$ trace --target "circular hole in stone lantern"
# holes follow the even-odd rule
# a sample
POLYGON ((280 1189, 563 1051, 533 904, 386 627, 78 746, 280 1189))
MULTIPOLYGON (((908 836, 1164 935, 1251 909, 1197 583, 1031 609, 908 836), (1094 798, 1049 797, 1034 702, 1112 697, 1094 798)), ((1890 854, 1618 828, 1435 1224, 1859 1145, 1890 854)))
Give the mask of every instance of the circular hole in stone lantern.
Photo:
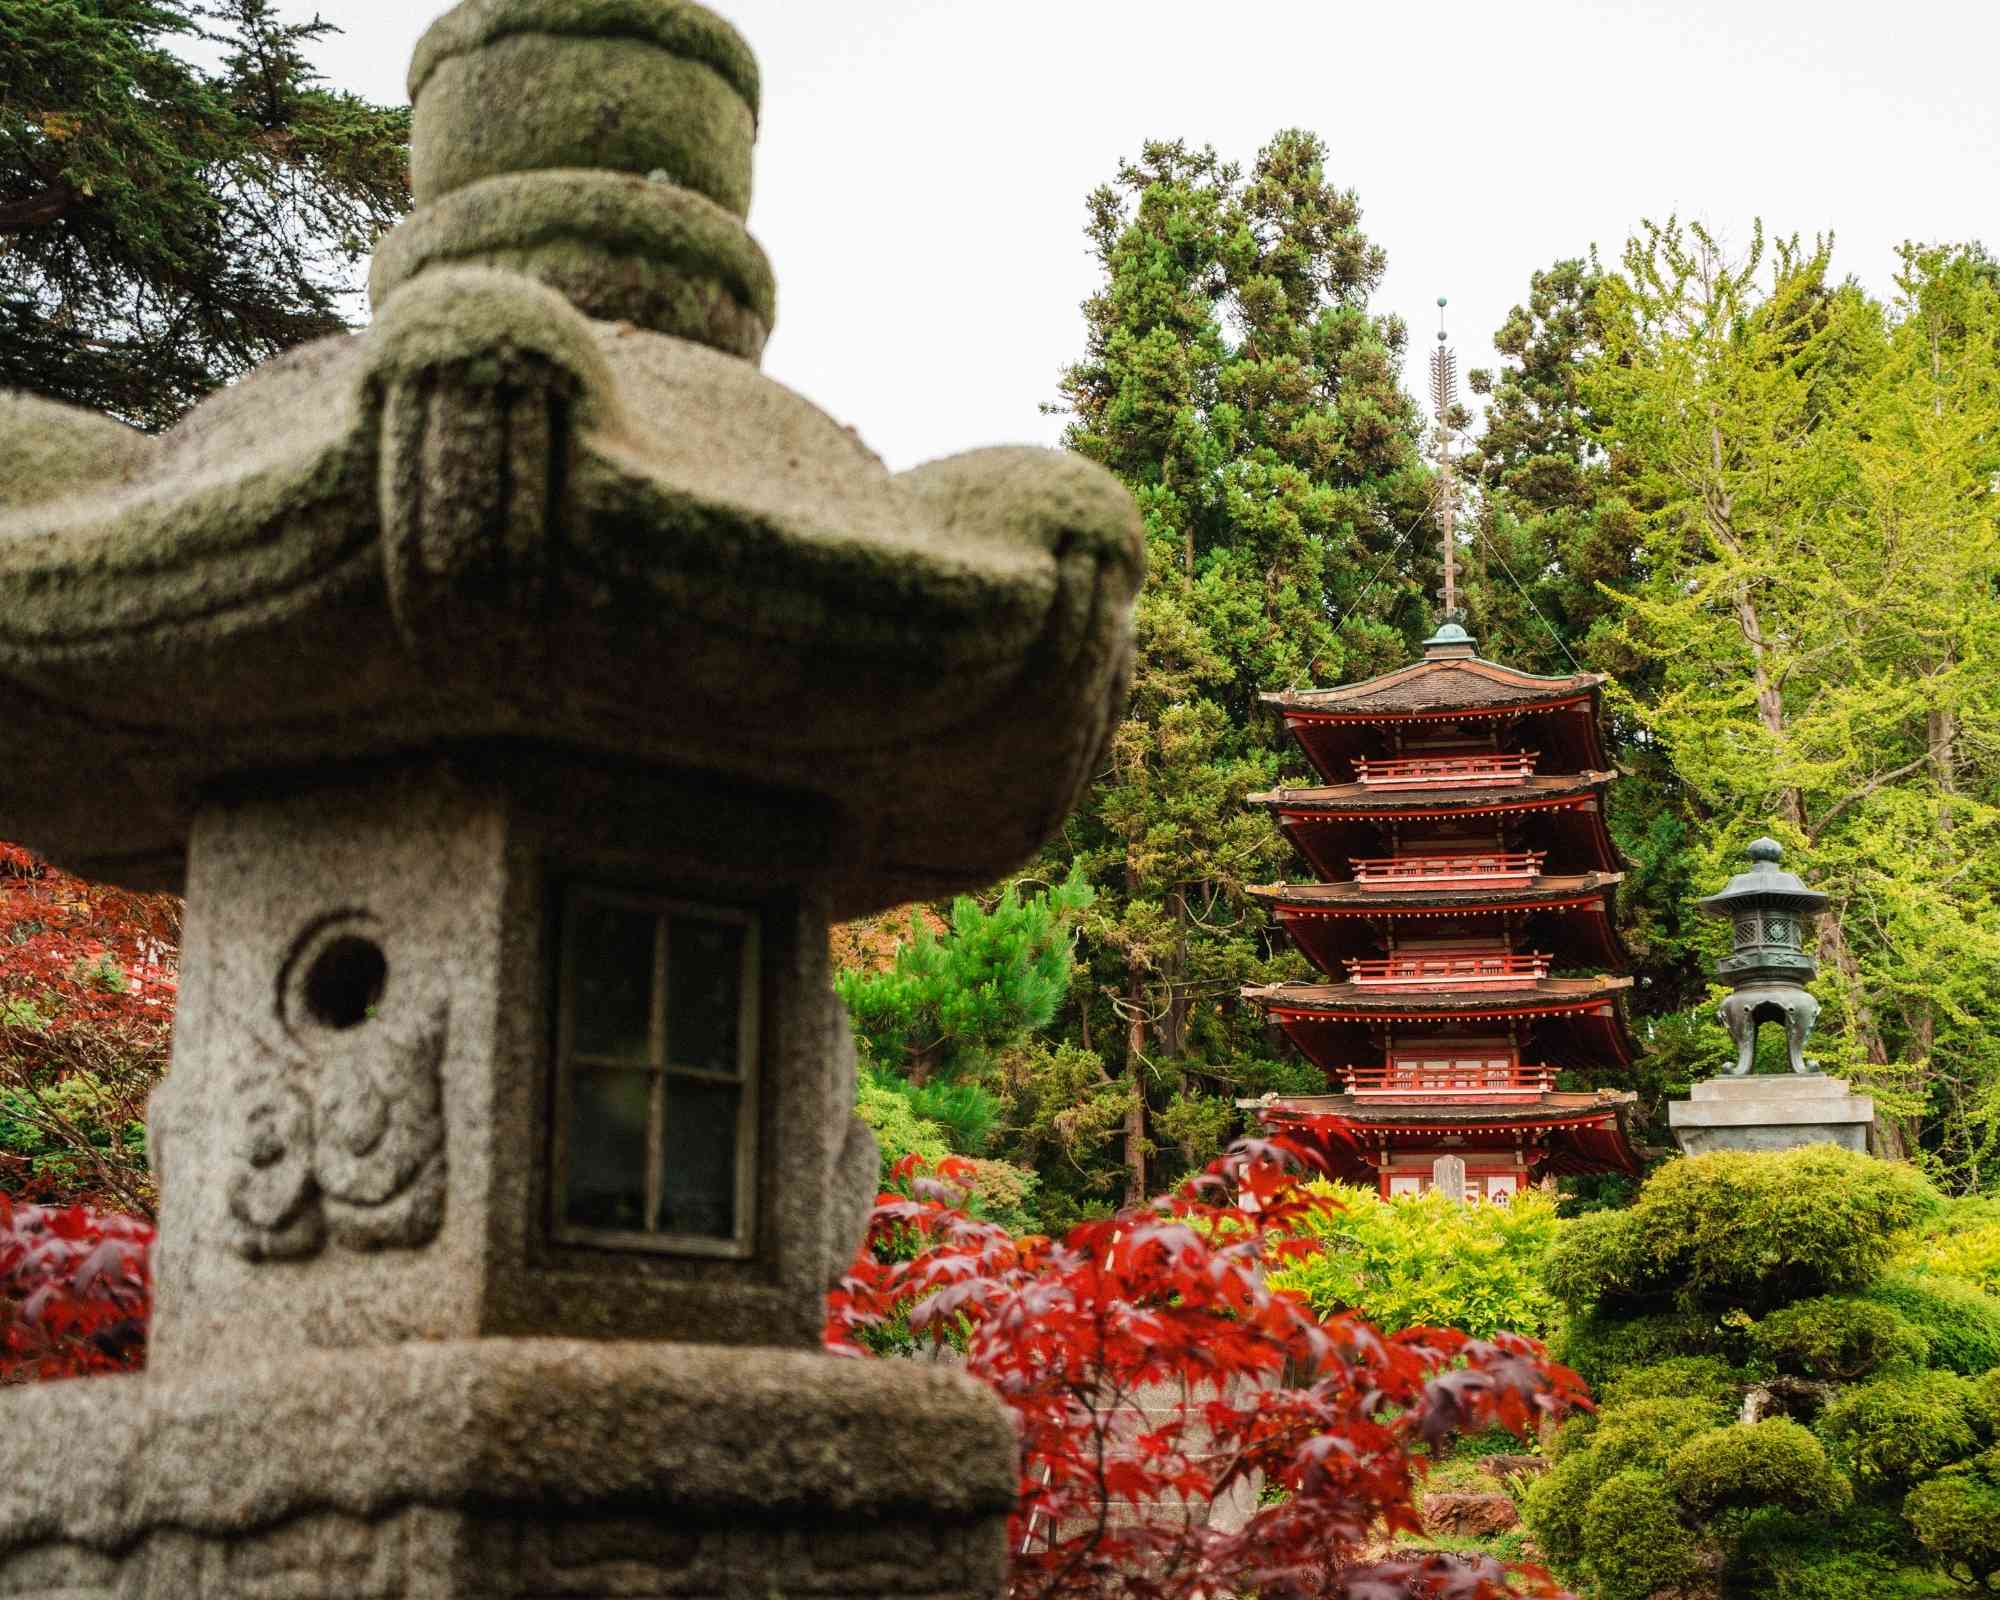
POLYGON ((344 934, 330 941, 319 951, 306 972, 303 987, 304 1008, 315 1022, 333 1029, 349 1029, 370 1019, 386 988, 387 964, 382 948, 371 939, 344 934))

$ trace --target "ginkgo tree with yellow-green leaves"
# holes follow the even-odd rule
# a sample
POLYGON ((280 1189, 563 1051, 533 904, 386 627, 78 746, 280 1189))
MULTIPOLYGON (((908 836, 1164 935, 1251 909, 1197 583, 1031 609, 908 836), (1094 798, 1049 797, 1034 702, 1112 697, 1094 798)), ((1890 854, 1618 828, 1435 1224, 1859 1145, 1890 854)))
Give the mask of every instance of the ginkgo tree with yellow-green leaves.
POLYGON ((1924 1153, 1950 1181, 1970 1185, 1993 1161, 2000 1124, 2000 571, 2000 270, 1978 249, 1904 247, 1895 297, 1886 305, 1829 275, 1829 244, 1762 238, 1735 260, 1704 230, 1648 225, 1598 292, 1602 349, 1582 377, 1613 488, 1640 531, 1638 580, 1622 593, 1618 640, 1651 680, 1623 705, 1666 750, 1684 794, 1696 879, 1720 882, 1746 839, 1773 830, 1832 906, 1819 927, 1820 1059, 1877 1096, 1884 1154, 1924 1153))

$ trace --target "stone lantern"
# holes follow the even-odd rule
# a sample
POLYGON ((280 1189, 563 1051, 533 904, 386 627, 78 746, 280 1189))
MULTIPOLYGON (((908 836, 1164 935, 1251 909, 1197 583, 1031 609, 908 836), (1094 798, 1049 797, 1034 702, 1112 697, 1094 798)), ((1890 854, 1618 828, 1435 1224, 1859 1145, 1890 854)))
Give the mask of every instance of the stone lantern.
POLYGON ((429 29, 412 63, 414 213, 377 252, 370 328, 277 359, 158 438, 30 397, 0 397, 0 675, 10 718, 0 829, 81 873, 188 895, 173 1066, 149 1117, 163 1195, 149 1371, 0 1394, 0 1594, 71 1600, 998 1593, 1015 1466, 1006 1413, 976 1384, 917 1363, 840 1361, 818 1350, 825 1287, 850 1258, 878 1178, 874 1141, 852 1115, 853 1048, 827 973, 831 921, 990 882, 1027 859, 1073 804, 1122 708, 1142 547, 1133 503, 1107 473, 1057 451, 988 449, 891 476, 848 430, 756 371, 775 306, 772 272, 745 228, 759 78, 739 36, 684 0, 470 0, 429 29))
POLYGON ((1715 974, 1732 988, 1717 1012, 1738 1050, 1730 1075, 1693 1086, 1691 1101, 1669 1103, 1669 1120, 1677 1140, 1690 1155, 1720 1148, 1770 1150, 1823 1141, 1863 1150, 1873 1117, 1872 1099, 1851 1094, 1843 1082, 1810 1069, 1803 1053, 1820 1004, 1805 988, 1818 969, 1804 942, 1828 899, 1782 868, 1782 846, 1767 836, 1747 846, 1750 869, 1734 876, 1723 890, 1696 903, 1705 915, 1731 921, 1733 952, 1716 963, 1715 974), (1759 1028, 1768 1021, 1784 1029, 1791 1072, 1785 1077, 1751 1077, 1759 1028))

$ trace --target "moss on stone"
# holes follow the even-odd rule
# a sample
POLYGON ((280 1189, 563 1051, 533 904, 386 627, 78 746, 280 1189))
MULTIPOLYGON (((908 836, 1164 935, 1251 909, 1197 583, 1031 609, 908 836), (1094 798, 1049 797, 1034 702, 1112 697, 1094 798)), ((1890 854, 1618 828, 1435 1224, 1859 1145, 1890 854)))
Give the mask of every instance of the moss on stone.
POLYGON ((725 78, 755 113, 760 99, 760 73, 753 53, 738 32, 709 9, 683 0, 468 0, 438 19, 417 42, 407 76, 408 94, 414 103, 431 73, 442 61, 514 34, 533 33, 640 40, 706 65, 725 78))
POLYGON ((742 217, 749 206, 754 120, 746 103, 707 66, 628 39, 559 38, 521 33, 445 61, 433 72, 412 112, 411 187, 418 204, 428 204, 474 181, 507 173, 555 168, 606 168, 644 175, 658 172, 742 217))
POLYGON ((775 318, 776 284, 768 260, 736 219, 711 201, 677 186, 605 170, 556 170, 502 175, 471 184, 418 211, 384 241, 370 269, 370 295, 378 309, 396 288, 434 265, 485 265, 506 268, 555 288, 588 316, 625 321, 756 360, 775 318))

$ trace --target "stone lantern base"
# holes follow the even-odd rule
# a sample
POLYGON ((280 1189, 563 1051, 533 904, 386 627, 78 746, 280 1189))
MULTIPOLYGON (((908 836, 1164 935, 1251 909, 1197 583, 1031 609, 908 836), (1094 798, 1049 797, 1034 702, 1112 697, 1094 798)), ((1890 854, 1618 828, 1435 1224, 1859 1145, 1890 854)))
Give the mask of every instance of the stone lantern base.
POLYGON ((1686 1154, 1698 1155, 1720 1150, 1775 1152, 1821 1142, 1865 1153, 1874 1116, 1872 1098, 1852 1093, 1843 1080, 1822 1074, 1785 1074, 1719 1077, 1692 1085, 1690 1100, 1668 1103, 1669 1122, 1677 1143, 1686 1154))
POLYGON ((1011 1429, 992 1395, 958 1374, 910 1363, 845 1360, 810 1352, 661 1343, 494 1339, 276 1355, 221 1373, 100 1379, 21 1388, 0 1396, 0 1595, 31 1600, 560 1600, 737 1595, 991 1597, 1004 1585, 1006 1515, 1014 1496, 1011 1429))

